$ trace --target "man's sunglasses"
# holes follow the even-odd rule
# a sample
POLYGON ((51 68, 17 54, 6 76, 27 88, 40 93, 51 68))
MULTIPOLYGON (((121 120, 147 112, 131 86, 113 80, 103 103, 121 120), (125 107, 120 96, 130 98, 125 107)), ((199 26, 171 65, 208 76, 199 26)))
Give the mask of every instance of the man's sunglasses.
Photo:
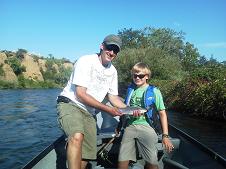
POLYGON ((111 44, 113 45, 105 45, 105 49, 109 51, 113 51, 114 54, 116 54, 120 51, 119 50, 118 46, 111 44))
POLYGON ((142 79, 147 75, 143 74, 133 74, 133 78, 137 79, 135 78, 139 77, 137 78, 142 79))

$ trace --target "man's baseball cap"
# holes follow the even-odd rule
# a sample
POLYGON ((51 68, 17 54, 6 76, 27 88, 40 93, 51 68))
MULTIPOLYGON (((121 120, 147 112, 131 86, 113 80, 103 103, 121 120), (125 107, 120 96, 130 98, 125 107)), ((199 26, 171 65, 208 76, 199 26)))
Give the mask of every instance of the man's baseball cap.
POLYGON ((103 41, 104 44, 107 45, 114 45, 118 46, 119 50, 120 50, 122 45, 122 41, 120 37, 116 35, 111 34, 107 36, 106 36, 103 41))

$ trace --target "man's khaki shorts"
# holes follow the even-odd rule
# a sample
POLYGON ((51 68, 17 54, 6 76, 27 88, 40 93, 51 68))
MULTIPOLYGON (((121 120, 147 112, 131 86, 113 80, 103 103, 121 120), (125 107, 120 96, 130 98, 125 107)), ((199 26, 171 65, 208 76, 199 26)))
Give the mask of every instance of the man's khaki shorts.
POLYGON ((85 159, 96 159, 97 148, 96 137, 97 132, 96 131, 96 121, 92 115, 88 112, 80 108, 74 103, 70 102, 66 103, 61 102, 57 104, 58 116, 58 121, 60 126, 66 135, 69 137, 75 134, 76 133, 81 133, 84 135, 84 139, 82 147, 82 158, 85 159))

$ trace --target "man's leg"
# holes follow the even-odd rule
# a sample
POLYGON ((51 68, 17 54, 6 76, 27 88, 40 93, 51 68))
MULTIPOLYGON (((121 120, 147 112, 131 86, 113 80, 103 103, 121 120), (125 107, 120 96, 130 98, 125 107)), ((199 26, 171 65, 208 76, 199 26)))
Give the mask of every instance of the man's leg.
POLYGON ((82 133, 75 133, 73 136, 69 137, 68 141, 67 150, 67 157, 69 169, 80 169, 82 166, 82 164, 84 165, 86 164, 82 163, 82 149, 82 145, 84 137, 82 133))
POLYGON ((120 161, 118 164, 118 169, 128 169, 129 161, 120 161))

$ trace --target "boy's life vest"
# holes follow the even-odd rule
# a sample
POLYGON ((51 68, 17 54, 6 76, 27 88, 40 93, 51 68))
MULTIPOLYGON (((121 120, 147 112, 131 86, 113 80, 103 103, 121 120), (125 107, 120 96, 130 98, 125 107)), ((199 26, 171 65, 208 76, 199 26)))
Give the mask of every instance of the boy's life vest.
MULTIPOLYGON (((144 93, 144 105, 146 110, 147 108, 147 112, 145 113, 146 119, 150 126, 154 128, 157 134, 161 134, 162 133, 162 129, 161 128, 159 116, 158 112, 156 108, 155 101, 154 90, 156 87, 150 84, 144 93)), ((129 106, 130 100, 134 90, 135 90, 136 86, 136 85, 132 83, 128 88, 127 90, 127 94, 125 100, 125 104, 129 106)))

